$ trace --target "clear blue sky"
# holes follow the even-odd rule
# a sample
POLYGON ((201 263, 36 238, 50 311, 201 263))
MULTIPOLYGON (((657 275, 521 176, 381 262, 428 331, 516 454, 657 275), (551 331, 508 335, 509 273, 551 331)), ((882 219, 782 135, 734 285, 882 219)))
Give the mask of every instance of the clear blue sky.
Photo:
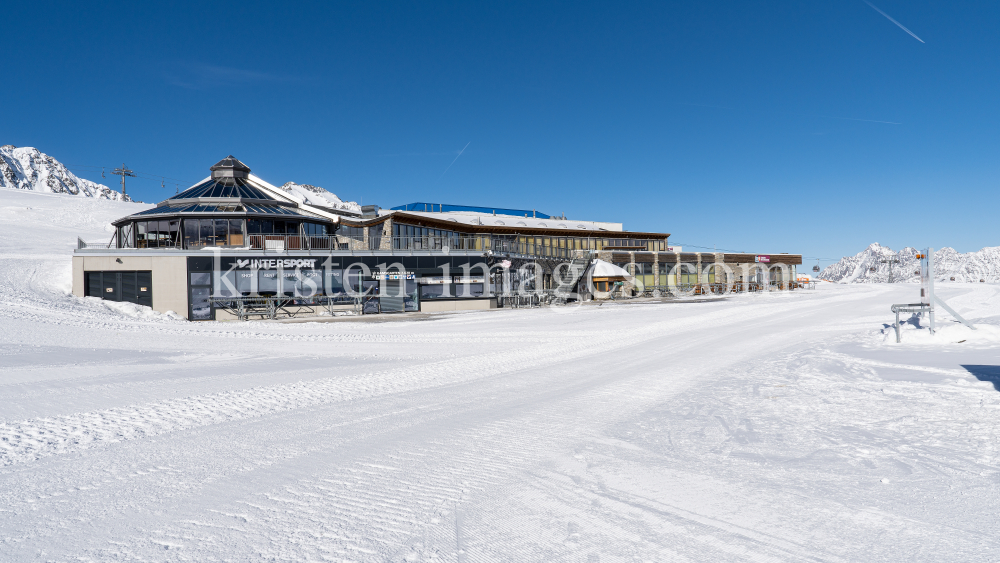
MULTIPOLYGON (((574 218, 623 221, 627 229, 671 232, 674 244, 833 258, 858 252, 874 240, 891 246, 952 246, 963 252, 1000 244, 996 223, 1000 118, 1000 2, 875 0, 874 5, 925 42, 920 41, 862 0, 545 3, 417 2, 183 4, 179 3, 8 3, 3 9, 0 143, 35 147, 70 165, 83 177, 100 181, 100 173, 81 167, 127 165, 137 171, 196 182, 218 159, 233 153, 269 182, 316 183, 346 198, 389 207, 413 201, 530 208, 574 218)), ((130 191, 142 200, 159 201, 175 190, 140 178, 130 191)))

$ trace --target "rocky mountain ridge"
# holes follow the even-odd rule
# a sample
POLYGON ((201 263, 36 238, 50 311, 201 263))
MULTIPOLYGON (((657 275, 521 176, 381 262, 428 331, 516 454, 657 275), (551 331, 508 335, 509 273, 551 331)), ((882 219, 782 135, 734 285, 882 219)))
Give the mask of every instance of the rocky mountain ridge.
MULTIPOLYGON (((917 248, 907 247, 897 252, 874 242, 868 248, 854 256, 845 257, 836 263, 829 266, 816 276, 821 279, 841 283, 919 283, 919 263, 917 248)), ((976 283, 982 281, 992 283, 1000 283, 1000 247, 987 247, 975 252, 961 253, 949 247, 935 250, 935 280, 940 281, 950 281, 976 283)))
POLYGON ((355 202, 346 202, 342 200, 336 195, 325 189, 317 186, 306 184, 297 184, 293 182, 287 182, 279 187, 297 200, 304 204, 357 214, 361 213, 360 205, 355 202))
POLYGON ((15 147, 11 145, 2 145, 0 149, 0 187, 50 193, 56 193, 118 201, 133 201, 128 196, 124 196, 119 192, 102 184, 79 178, 56 159, 39 151, 32 147, 15 147))

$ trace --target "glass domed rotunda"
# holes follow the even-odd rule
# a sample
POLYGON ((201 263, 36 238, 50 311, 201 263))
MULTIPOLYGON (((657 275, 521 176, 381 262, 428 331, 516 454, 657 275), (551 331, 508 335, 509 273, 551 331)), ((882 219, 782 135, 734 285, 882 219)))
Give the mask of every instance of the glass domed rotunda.
POLYGON ((209 177, 152 208, 120 219, 115 223, 117 248, 153 248, 196 249, 208 247, 234 247, 256 249, 270 249, 280 246, 284 249, 320 248, 328 243, 339 227, 340 218, 337 213, 301 203, 282 190, 253 175, 247 165, 231 155, 212 166, 209 177))

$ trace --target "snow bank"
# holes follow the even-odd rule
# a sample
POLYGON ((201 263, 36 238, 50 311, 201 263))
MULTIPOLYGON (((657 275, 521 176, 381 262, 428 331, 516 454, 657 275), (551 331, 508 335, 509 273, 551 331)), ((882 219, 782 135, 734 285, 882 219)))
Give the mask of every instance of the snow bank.
POLYGON ((161 321, 182 321, 187 322, 185 318, 173 311, 169 311, 162 313, 153 310, 149 307, 126 302, 115 302, 103 300, 93 297, 83 298, 91 303, 102 305, 113 311, 132 318, 144 320, 161 321))
POLYGON ((930 334, 929 321, 925 316, 922 320, 915 317, 901 317, 900 344, 896 344, 895 328, 889 325, 878 331, 878 341, 889 346, 918 347, 924 348, 933 347, 956 349, 977 347, 982 348, 991 348, 1000 347, 1000 327, 992 324, 974 323, 975 331, 948 317, 941 318, 939 310, 939 315, 936 319, 936 334, 930 334))

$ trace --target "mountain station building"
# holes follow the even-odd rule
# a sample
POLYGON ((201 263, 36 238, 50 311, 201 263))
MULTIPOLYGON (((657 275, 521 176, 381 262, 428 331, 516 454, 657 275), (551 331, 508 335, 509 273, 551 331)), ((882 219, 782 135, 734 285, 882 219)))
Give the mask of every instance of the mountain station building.
POLYGON ((566 300, 624 296, 795 288, 795 269, 802 256, 686 252, 669 245, 669 233, 624 231, 622 223, 574 220, 533 210, 464 206, 419 202, 384 210, 376 206, 337 205, 278 188, 252 174, 249 167, 231 155, 209 168, 212 175, 154 207, 116 220, 113 240, 96 243, 80 241, 73 257, 73 294, 146 305, 159 312, 172 311, 190 320, 217 320, 315 313, 353 307, 358 313, 487 309, 566 300))

